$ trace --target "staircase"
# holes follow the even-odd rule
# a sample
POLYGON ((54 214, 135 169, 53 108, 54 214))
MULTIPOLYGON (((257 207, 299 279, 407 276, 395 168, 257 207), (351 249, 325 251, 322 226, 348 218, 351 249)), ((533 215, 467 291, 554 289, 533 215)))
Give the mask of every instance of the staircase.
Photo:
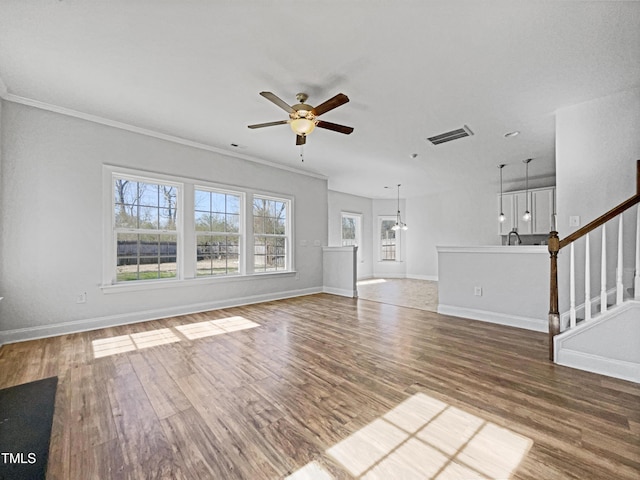
POLYGON ((559 364, 640 383, 640 159, 637 163, 637 191, 635 195, 587 225, 563 239, 559 239, 557 232, 551 232, 549 239, 549 249, 551 260, 549 331, 549 358, 559 364), (568 310, 560 315, 558 309, 559 300, 558 281, 559 273, 565 286, 568 277, 568 310), (568 269, 558 272, 558 255, 568 253, 568 269))

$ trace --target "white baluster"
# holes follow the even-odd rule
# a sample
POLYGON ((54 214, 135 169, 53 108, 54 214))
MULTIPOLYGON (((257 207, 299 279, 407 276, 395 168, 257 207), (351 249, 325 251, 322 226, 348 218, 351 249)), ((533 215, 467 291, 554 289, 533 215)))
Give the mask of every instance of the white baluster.
POLYGON ((606 280, 607 275, 606 268, 606 224, 602 226, 602 232, 601 273, 601 291, 600 295, 601 309, 602 314, 607 311, 607 303, 606 280))
POLYGON ((585 321, 589 321, 591 318, 591 309, 590 274, 590 244, 589 233, 587 233, 585 243, 585 298, 584 305, 585 321))
POLYGON ((576 325, 576 320, 575 297, 575 278, 574 245, 573 241, 570 245, 570 286, 569 290, 570 296, 570 328, 574 328, 576 325))
POLYGON ((636 255, 635 266, 634 289, 634 297, 636 300, 640 300, 640 205, 638 205, 637 208, 636 239, 636 255))
POLYGON ((622 280, 623 276, 623 216, 621 213, 619 216, 618 241, 617 271, 616 274, 616 305, 621 305, 623 301, 623 284, 622 280))

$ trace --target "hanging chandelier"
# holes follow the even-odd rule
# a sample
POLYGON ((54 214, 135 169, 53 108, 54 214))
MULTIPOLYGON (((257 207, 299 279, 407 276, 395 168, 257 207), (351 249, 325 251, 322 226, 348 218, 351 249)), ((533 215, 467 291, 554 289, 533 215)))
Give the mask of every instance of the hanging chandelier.
POLYGON ((395 231, 400 230, 408 230, 408 226, 403 222, 402 223, 400 208, 400 194, 399 196, 400 188, 401 184, 397 184, 397 212, 396 221, 395 225, 391 229, 395 231))

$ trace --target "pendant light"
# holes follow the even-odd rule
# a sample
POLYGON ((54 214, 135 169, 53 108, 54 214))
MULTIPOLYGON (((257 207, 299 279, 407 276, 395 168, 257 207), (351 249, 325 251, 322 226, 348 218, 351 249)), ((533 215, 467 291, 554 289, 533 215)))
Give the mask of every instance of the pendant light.
POLYGON ((401 219, 400 206, 400 194, 399 196, 400 188, 401 184, 397 184, 397 213, 396 222, 394 226, 393 225, 392 230, 396 231, 401 229, 402 230, 408 230, 408 226, 404 223, 403 223, 401 219))
POLYGON ((526 168, 526 180, 525 201, 526 207, 525 212, 522 218, 525 222, 529 222, 531 219, 531 214, 529 210, 529 206, 528 185, 528 173, 529 163, 533 160, 531 159, 522 160, 524 164, 525 162, 526 168))
POLYGON ((500 164, 498 166, 500 173, 500 209, 499 220, 501 223, 505 221, 505 216, 503 212, 503 171, 502 171, 506 164, 500 164))

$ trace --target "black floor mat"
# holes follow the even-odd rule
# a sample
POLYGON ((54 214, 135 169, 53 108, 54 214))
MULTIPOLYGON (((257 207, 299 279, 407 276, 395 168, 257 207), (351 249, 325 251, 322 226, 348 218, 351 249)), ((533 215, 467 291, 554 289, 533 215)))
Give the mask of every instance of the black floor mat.
POLYGON ((53 377, 0 390, 0 480, 30 480, 45 479, 58 378, 53 377))

